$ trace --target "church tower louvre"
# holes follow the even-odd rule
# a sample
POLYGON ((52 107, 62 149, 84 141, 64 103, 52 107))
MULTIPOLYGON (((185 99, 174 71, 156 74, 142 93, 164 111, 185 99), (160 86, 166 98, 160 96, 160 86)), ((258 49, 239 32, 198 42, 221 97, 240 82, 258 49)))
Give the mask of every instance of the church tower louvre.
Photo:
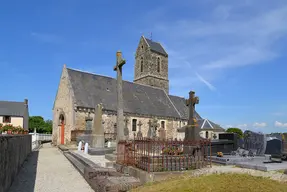
POLYGON ((160 88, 166 91, 167 94, 169 94, 169 90, 168 69, 168 55, 163 47, 160 43, 153 41, 142 36, 136 51, 135 59, 134 76, 134 83, 142 84, 160 88))

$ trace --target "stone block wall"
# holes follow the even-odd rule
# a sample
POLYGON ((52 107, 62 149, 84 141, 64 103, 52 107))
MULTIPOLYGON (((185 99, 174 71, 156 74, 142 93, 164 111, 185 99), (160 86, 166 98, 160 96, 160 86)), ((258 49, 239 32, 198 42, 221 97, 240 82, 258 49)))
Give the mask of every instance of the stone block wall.
POLYGON ((0 135, 0 192, 3 192, 8 191, 14 179, 17 175, 24 161, 31 152, 32 148, 32 136, 30 135, 0 135))

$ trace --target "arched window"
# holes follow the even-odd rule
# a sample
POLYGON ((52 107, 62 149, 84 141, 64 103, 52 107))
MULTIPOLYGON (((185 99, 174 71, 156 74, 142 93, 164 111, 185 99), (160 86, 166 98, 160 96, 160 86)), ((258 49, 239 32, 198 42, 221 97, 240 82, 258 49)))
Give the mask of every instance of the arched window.
POLYGON ((157 71, 159 74, 160 70, 160 58, 158 56, 157 61, 157 71))
POLYGON ((208 137, 208 131, 206 131, 205 136, 206 140, 208 137))
POLYGON ((143 71, 143 57, 141 57, 140 64, 140 69, 142 73, 143 71))

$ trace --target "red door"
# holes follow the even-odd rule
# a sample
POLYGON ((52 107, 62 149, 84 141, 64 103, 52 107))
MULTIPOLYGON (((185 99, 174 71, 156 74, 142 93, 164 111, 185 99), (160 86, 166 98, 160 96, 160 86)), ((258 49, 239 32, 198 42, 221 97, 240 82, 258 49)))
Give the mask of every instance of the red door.
POLYGON ((62 123, 61 126, 61 144, 64 144, 64 123, 62 123))

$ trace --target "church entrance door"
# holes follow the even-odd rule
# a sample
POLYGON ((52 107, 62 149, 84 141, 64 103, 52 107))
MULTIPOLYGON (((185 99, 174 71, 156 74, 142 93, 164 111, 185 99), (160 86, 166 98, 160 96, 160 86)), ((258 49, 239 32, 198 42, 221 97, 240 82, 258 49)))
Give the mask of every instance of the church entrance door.
POLYGON ((64 136, 65 130, 65 121, 64 116, 62 113, 59 118, 61 127, 60 128, 60 144, 64 144, 64 142, 65 134, 64 136))

